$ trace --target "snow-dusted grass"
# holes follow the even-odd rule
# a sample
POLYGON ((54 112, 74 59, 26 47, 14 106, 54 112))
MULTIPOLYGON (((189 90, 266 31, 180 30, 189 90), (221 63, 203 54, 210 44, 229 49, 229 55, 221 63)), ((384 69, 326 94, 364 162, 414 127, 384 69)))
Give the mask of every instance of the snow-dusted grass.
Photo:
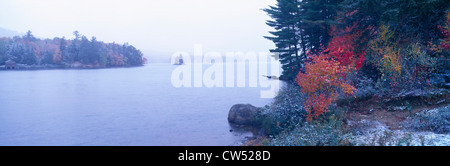
POLYGON ((306 112, 303 106, 304 100, 304 96, 300 91, 300 87, 296 85, 288 83, 281 89, 270 106, 263 107, 261 113, 262 111, 262 117, 259 117, 262 128, 265 130, 266 134, 273 135, 278 134, 284 130, 289 130, 293 128, 297 125, 303 123, 305 120, 305 116, 306 112))
POLYGON ((353 145, 350 141, 351 135, 344 130, 342 118, 343 118, 343 112, 335 111, 334 113, 319 120, 317 120, 311 123, 305 122, 301 124, 297 124, 293 130, 287 131, 279 135, 272 137, 271 141, 268 142, 267 145, 272 146, 342 146, 353 145))
POLYGON ((371 127, 363 133, 358 135, 348 135, 350 142, 357 146, 450 146, 450 135, 446 134, 438 134, 431 132, 419 132, 404 130, 391 130, 383 124, 377 121, 367 122, 372 124, 370 124, 371 127))
POLYGON ((429 131, 434 132, 440 134, 446 134, 450 133, 450 105, 446 105, 448 106, 438 108, 436 109, 426 110, 417 113, 411 117, 409 117, 407 121, 403 122, 402 124, 406 129, 418 131, 429 131))
POLYGON ((377 121, 370 121, 364 120, 361 122, 349 122, 363 124, 366 127, 360 128, 360 133, 346 132, 340 125, 335 122, 331 122, 324 124, 314 123, 316 124, 310 124, 306 123, 303 125, 298 127, 291 131, 279 135, 272 138, 266 145, 271 146, 345 146, 349 145, 354 146, 450 146, 450 134, 438 134, 431 132, 418 132, 403 130, 391 130, 385 125, 377 121))
MULTIPOLYGON (((391 114, 383 114, 379 117, 373 118, 361 114, 359 119, 357 118, 347 119, 347 107, 338 107, 334 104, 330 111, 320 118, 315 120, 311 123, 305 121, 305 111, 303 107, 304 96, 300 93, 300 87, 293 85, 286 85, 280 92, 271 105, 263 108, 263 128, 269 135, 268 139, 264 139, 264 144, 271 146, 377 146, 450 146, 450 137, 449 133, 450 123, 450 105, 434 109, 421 111, 409 116, 406 120, 400 123, 397 119, 393 118, 389 122, 400 125, 394 127, 386 125, 382 116, 391 114)), ((393 105, 391 111, 403 112, 409 108, 406 106, 397 106, 393 105)), ((379 114, 371 113, 373 117, 379 114)), ((437 104, 442 104, 445 100, 437 104)), ((390 104, 388 103, 379 103, 382 104, 390 104)), ((385 110, 376 110, 379 111, 387 111, 385 110)))

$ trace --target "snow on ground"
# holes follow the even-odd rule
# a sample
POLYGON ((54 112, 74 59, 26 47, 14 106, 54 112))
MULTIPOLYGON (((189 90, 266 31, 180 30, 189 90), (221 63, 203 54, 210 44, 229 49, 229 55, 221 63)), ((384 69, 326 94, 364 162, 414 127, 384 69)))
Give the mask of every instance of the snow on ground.
POLYGON ((358 146, 450 146, 450 134, 438 134, 431 132, 420 132, 401 130, 391 130, 385 125, 377 121, 372 121, 362 120, 362 122, 349 122, 354 123, 366 124, 366 126, 372 126, 362 133, 358 134, 353 134, 348 136, 350 140, 358 146))

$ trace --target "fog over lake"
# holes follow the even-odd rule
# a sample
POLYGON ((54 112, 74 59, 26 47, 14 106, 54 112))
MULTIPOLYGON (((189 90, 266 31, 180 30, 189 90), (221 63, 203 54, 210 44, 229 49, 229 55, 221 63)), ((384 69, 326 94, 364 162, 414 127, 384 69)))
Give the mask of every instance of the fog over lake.
POLYGON ((270 0, 151 0, 146 1, 138 0, 121 1, 117 0, 81 0, 77 1, 67 0, 15 0, 13 1, 0 1, 1 8, 0 13, 0 27, 16 31, 24 34, 30 29, 35 36, 43 38, 65 37, 69 39, 75 38, 72 33, 76 30, 90 39, 92 35, 105 42, 128 43, 143 51, 145 57, 154 62, 169 62, 171 55, 175 52, 180 51, 193 52, 194 44, 203 44, 205 51, 215 51, 223 53, 230 51, 256 52, 267 51, 275 47, 271 41, 262 38, 272 29, 264 23, 269 18, 262 9, 277 2, 270 0))
MULTIPOLYGON (((220 145, 225 146, 238 144, 247 136, 253 136, 250 132, 231 127, 227 120, 228 111, 236 103, 248 103, 257 106, 264 106, 273 100, 260 98, 261 87, 251 88, 174 88, 170 82, 172 71, 177 67, 169 64, 149 64, 143 67, 87 70, 52 70, 30 71, 0 71, 0 107, 0 145, 147 145, 220 145)), ((265 81, 271 81, 261 77, 265 81)))
MULTIPOLYGON (((75 37, 75 31, 93 43, 94 38, 100 42, 98 49, 108 54, 108 60, 103 61, 103 67, 111 67, 111 56, 122 58, 111 53, 116 47, 132 46, 141 51, 148 63, 142 67, 78 70, 72 69, 5 71, 0 72, 0 145, 236 145, 252 133, 230 126, 227 120, 228 111, 235 104, 246 103, 261 107, 270 103, 273 99, 261 98, 261 91, 268 89, 259 85, 271 81, 259 74, 250 76, 258 79, 258 87, 248 87, 249 71, 230 73, 236 76, 244 74, 246 87, 176 88, 171 81, 172 73, 178 66, 171 65, 172 56, 182 51, 190 56, 195 55, 195 46, 202 47, 202 56, 212 51, 225 57, 228 52, 241 53, 266 53, 274 47, 273 43, 262 36, 268 35, 271 28, 264 23, 269 17, 262 9, 276 2, 271 0, 151 0, 147 1, 139 0, 122 1, 118 0, 38 0, 0 1, 0 30, 4 37, 23 36, 29 32, 39 40, 31 44, 40 44, 42 53, 46 53, 41 47, 48 42, 59 48, 62 36, 69 43, 75 43, 83 40, 75 37)), ((60 59, 56 68, 63 68, 78 63, 79 59, 72 60, 60 59)), ((41 59, 27 65, 15 59, 19 66, 40 68, 46 65, 41 59)), ((71 45, 67 44, 63 57, 69 55, 78 58, 78 54, 71 52, 71 45)), ((23 45, 27 39, 14 40, 14 44, 23 45)), ((5 58, 16 58, 21 56, 17 55, 5 58)), ((99 66, 97 60, 93 64, 99 66)), ((192 71, 192 75, 198 74, 192 71)))

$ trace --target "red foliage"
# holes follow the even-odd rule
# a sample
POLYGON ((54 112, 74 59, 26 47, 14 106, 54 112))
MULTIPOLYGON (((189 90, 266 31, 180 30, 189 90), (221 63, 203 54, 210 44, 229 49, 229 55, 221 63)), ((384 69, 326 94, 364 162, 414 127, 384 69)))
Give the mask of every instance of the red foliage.
POLYGON ((365 53, 361 53, 359 56, 359 57, 356 61, 356 66, 355 66, 357 70, 361 69, 365 60, 365 53))
POLYGON ((333 58, 332 59, 328 53, 329 49, 322 48, 317 55, 308 55, 311 57, 311 61, 305 64, 305 73, 299 72, 296 78, 296 82, 302 87, 301 91, 307 96, 305 103, 305 108, 307 112, 307 120, 312 121, 313 117, 317 118, 321 115, 326 113, 329 107, 337 98, 339 93, 342 92, 346 94, 353 94, 355 88, 346 82, 348 81, 344 79, 349 70, 347 66, 340 65, 340 63, 333 58))
MULTIPOLYGON (((332 37, 326 49, 322 45, 318 53, 314 48, 315 55, 311 55, 311 50, 307 53, 310 58, 310 62, 305 63, 305 73, 299 72, 296 78, 296 82, 302 87, 302 91, 307 97, 305 101, 305 107, 307 114, 307 120, 311 122, 313 118, 317 118, 321 115, 326 113, 331 105, 337 98, 341 94, 352 95, 357 88, 353 87, 346 78, 349 73, 357 71, 362 68, 365 58, 365 51, 358 52, 355 48, 358 44, 356 43, 358 39, 363 40, 368 40, 366 39, 361 39, 362 31, 353 31, 357 26, 357 22, 351 26, 349 26, 344 29, 339 29, 335 26, 331 27, 330 34, 332 37)), ((357 12, 357 10, 338 14, 337 22, 346 21, 344 20, 357 12)), ((370 27, 363 31, 370 31, 374 29, 370 27)))
POLYGON ((450 50, 450 12, 448 12, 447 15, 447 21, 445 27, 439 26, 438 27, 442 33, 444 37, 443 41, 440 43, 442 47, 443 48, 447 50, 450 50))
POLYGON ((319 95, 314 94, 314 95, 309 96, 305 102, 305 108, 307 112, 307 121, 311 122, 313 118, 317 118, 321 115, 326 113, 327 112, 329 107, 334 101, 336 97, 337 96, 327 96, 323 94, 317 94, 319 95))
POLYGON ((439 28, 444 36, 446 38, 440 43, 443 48, 447 50, 450 50, 450 31, 449 31, 445 29, 440 26, 439 27, 439 28))
POLYGON ((142 64, 146 64, 148 61, 148 59, 144 57, 142 59, 142 64))
POLYGON ((334 36, 330 41, 328 45, 328 49, 330 50, 329 55, 335 59, 343 66, 348 66, 352 68, 352 69, 359 70, 362 66, 365 59, 365 52, 355 53, 355 43, 356 39, 361 35, 358 33, 353 33, 352 35, 352 30, 355 28, 356 24, 352 25, 354 26, 347 27, 343 30, 339 30, 335 27, 332 28, 330 34, 334 36))
POLYGON ((328 44, 328 48, 321 46, 320 51, 314 50, 317 55, 310 55, 311 51, 308 52, 311 61, 305 64, 305 73, 300 72, 297 76, 296 81, 302 88, 302 92, 307 96, 305 103, 305 108, 307 112, 307 120, 311 122, 313 118, 317 118, 328 111, 329 107, 337 98, 339 94, 343 93, 351 96, 357 88, 348 83, 346 76, 351 72, 357 71, 362 68, 365 58, 365 52, 356 52, 355 45, 357 39, 361 37, 361 32, 353 32, 357 24, 352 25, 343 29, 339 29, 335 27, 331 27, 330 35, 333 36, 328 44))

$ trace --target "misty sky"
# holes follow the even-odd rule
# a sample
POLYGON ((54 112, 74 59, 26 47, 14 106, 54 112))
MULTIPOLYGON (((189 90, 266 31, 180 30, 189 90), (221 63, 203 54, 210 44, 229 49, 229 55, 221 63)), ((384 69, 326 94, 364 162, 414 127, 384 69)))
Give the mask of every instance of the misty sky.
POLYGON ((90 39, 93 35, 100 41, 121 43, 128 42, 144 52, 145 56, 169 56, 178 51, 192 52, 195 44, 202 44, 204 51, 217 51, 223 53, 230 51, 241 51, 246 52, 251 51, 262 52, 274 47, 272 42, 263 38, 272 29, 264 23, 269 18, 262 9, 274 4, 275 0, 139 0, 0 0, 0 27, 23 33, 30 29, 35 36, 43 38, 64 37, 73 39, 72 31, 77 30, 90 39))

